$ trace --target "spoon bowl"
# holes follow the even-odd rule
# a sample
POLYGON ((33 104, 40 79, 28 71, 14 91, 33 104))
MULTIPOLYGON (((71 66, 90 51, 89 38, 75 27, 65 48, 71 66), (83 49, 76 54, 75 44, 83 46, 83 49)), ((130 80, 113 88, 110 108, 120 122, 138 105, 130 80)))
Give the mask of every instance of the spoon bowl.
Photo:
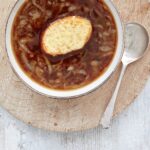
POLYGON ((133 62, 143 57, 143 56, 146 52, 148 46, 149 40, 148 32, 146 30, 142 25, 135 23, 130 23, 128 24, 127 25, 125 31, 125 51, 123 55, 122 61, 125 63, 129 63, 128 64, 133 62))

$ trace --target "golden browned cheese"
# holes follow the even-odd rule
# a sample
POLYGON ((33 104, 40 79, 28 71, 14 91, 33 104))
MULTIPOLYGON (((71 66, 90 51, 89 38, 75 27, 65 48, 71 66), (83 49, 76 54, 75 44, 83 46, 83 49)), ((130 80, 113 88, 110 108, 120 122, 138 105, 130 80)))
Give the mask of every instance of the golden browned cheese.
POLYGON ((60 19, 59 19, 49 25, 44 32, 42 38, 42 47, 45 52, 53 56, 62 55, 78 50, 84 47, 84 46, 88 41, 91 35, 92 31, 92 27, 91 22, 87 19, 82 17, 76 16, 71 16, 60 19))

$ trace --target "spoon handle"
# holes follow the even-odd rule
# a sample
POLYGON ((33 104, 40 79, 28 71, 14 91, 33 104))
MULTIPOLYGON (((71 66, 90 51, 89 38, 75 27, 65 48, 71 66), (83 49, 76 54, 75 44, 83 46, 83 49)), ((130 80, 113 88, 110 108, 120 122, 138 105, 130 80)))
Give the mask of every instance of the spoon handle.
POLYGON ((121 83, 123 77, 126 70, 127 66, 128 65, 124 64, 123 63, 122 68, 119 79, 118 80, 115 90, 111 99, 108 105, 109 106, 107 106, 102 118, 101 123, 102 127, 106 129, 108 129, 110 126, 111 121, 113 114, 114 109, 116 100, 117 98, 118 93, 121 83))

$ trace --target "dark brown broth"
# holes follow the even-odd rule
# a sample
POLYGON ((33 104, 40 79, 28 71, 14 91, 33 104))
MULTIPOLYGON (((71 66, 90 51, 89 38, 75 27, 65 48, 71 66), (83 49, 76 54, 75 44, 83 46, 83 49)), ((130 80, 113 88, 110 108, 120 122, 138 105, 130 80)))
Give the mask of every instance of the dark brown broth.
POLYGON ((107 68, 111 62, 115 53, 117 41, 117 31, 115 22, 109 10, 103 1, 91 0, 27 0, 23 5, 17 14, 14 23, 12 30, 12 43, 15 55, 20 65, 24 71, 29 76, 36 81, 41 84, 47 87, 55 89, 64 90, 74 89, 88 84, 93 81, 103 73, 107 68), (45 54, 42 50, 40 44, 40 36, 45 27, 52 22, 57 19, 73 15, 80 16, 88 18, 91 22, 93 27, 93 32, 91 37, 88 43, 82 49, 64 56, 54 57, 54 58, 45 54))

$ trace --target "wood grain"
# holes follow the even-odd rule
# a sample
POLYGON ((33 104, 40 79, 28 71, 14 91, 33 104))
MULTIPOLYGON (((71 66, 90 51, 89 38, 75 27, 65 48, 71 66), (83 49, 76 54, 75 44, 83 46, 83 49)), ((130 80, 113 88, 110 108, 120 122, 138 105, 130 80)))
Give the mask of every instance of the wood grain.
MULTIPOLYGON (((19 119, 23 121, 36 127, 48 130, 59 131, 71 131, 82 130, 91 128, 96 127, 99 123, 100 119, 109 100, 111 96, 117 80, 120 70, 120 66, 117 70, 113 75, 108 82, 106 82, 103 86, 92 93, 88 95, 79 98, 67 100, 56 100, 42 96, 34 92, 27 87, 16 77, 11 68, 6 54, 4 38, 5 38, 5 31, 6 21, 9 14, 15 2, 14 0, 5 0, 0 6, 0 13, 2 17, 0 23, 0 70, 0 105, 2 106, 19 119)), ((118 114, 132 102, 137 96, 143 87, 146 81, 150 74, 150 51, 148 51, 144 58, 137 62, 129 66, 124 78, 122 84, 118 98, 114 115, 118 114)), ((140 23, 145 26, 150 34, 150 3, 146 0, 113 0, 120 13, 124 22, 124 23, 131 22, 136 22, 140 23)))

